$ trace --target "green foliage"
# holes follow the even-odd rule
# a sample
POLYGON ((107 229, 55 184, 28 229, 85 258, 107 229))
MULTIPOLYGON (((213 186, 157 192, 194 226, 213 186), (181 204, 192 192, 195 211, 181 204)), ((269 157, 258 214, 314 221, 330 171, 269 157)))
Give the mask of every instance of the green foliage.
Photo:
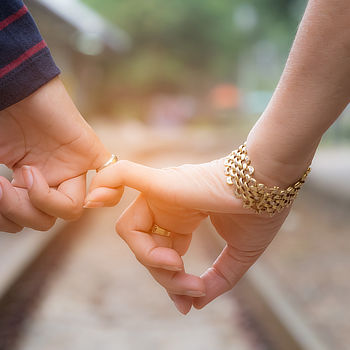
POLYGON ((240 58, 250 50, 253 45, 261 40, 268 40, 274 43, 281 57, 285 57, 295 33, 297 22, 290 9, 296 4, 295 0, 193 0, 84 0, 84 2, 98 11, 109 20, 125 30, 133 39, 133 50, 115 65, 113 77, 118 77, 119 83, 134 90, 145 92, 168 89, 172 90, 203 89, 217 81, 236 81, 240 58), (235 16, 242 7, 249 6, 252 24, 249 29, 244 27, 244 19, 235 16), (243 23, 243 28, 237 25, 236 21, 243 23))

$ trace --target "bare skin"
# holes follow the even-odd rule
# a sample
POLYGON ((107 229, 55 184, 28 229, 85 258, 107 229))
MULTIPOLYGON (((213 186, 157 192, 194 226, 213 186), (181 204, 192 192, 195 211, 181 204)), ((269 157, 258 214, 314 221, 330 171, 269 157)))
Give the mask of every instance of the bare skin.
MULTIPOLYGON (((166 289, 180 311, 186 314, 193 305, 197 308, 201 308, 232 287, 264 251, 278 231, 288 214, 288 208, 271 218, 254 214, 243 208, 239 200, 234 198, 224 179, 222 159, 205 164, 184 166, 170 169, 153 169, 127 162, 120 162, 106 169, 94 178, 86 203, 87 207, 94 207, 94 202, 103 203, 107 206, 115 204, 113 189, 117 190, 123 185, 132 187, 140 191, 141 195, 124 213, 117 223, 116 230, 128 244, 140 262, 148 268, 155 279, 166 289), (217 231, 227 241, 227 246, 213 265, 201 277, 186 275, 181 258, 189 246, 192 232, 208 214, 217 231), (154 222, 172 232, 170 239, 147 234, 154 222)), ((350 3, 343 0, 310 0, 296 37, 285 69, 273 97, 265 111, 248 136, 247 143, 248 153, 256 170, 255 178, 266 185, 286 187, 299 179, 308 167, 323 134, 339 115, 349 102, 350 88, 350 3)))
POLYGON ((93 202, 104 203, 106 207, 114 204, 112 189, 118 190, 123 186, 135 188, 142 193, 136 200, 123 214, 118 221, 116 227, 117 232, 127 243, 139 261, 145 265, 157 282, 165 288, 181 312, 187 313, 193 304, 199 309, 221 294, 231 289, 248 269, 264 251, 280 228, 288 214, 288 209, 273 217, 257 215, 243 208, 240 200, 233 196, 232 189, 225 182, 223 159, 212 162, 198 165, 186 165, 174 168, 162 169, 154 169, 126 161, 121 161, 103 170, 93 179, 87 199, 86 207, 94 207, 93 202), (190 244, 193 232, 204 218, 209 216, 218 233, 226 240, 227 246, 215 263, 200 278, 186 273, 181 256, 185 254, 190 244), (149 233, 154 222, 172 233, 170 237, 162 237, 149 233))
POLYGON ((17 232, 24 227, 29 227, 40 230, 47 230, 53 225, 57 217, 71 220, 76 219, 80 216, 85 195, 85 175, 88 169, 97 169, 110 157, 109 153, 77 110, 60 80, 56 77, 27 98, 12 106, 0 112, 0 162, 14 171, 14 180, 12 184, 4 178, 0 177, 0 231, 17 232), (28 190, 33 182, 41 185, 37 189, 30 191, 30 200, 28 190))

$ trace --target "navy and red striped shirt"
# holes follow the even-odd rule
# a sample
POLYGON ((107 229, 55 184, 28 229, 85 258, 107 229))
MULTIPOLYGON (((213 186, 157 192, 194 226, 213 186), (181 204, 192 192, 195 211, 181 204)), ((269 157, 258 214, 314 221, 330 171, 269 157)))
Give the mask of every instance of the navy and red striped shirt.
POLYGON ((32 17, 28 11, 22 0, 0 0, 0 110, 1 110, 25 98, 59 74, 60 70, 56 66, 48 48, 39 31, 32 17))

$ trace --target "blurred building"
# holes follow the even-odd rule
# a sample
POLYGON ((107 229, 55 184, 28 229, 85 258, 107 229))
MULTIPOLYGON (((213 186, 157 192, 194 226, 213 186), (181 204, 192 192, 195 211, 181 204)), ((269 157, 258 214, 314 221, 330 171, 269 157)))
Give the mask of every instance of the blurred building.
POLYGON ((98 110, 99 94, 103 94, 104 87, 103 83, 108 71, 108 66, 116 61, 119 55, 123 54, 130 48, 131 44, 129 37, 123 30, 109 23, 94 11, 78 0, 27 0, 26 3, 37 23, 58 65, 61 69, 63 79, 68 89, 81 111, 86 114, 98 110))

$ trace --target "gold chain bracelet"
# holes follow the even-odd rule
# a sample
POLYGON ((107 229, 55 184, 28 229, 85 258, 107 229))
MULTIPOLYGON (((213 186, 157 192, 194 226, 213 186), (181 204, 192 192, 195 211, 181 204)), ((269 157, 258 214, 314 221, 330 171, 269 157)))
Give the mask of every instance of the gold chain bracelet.
POLYGON ((247 154, 246 142, 236 150, 231 153, 225 160, 225 174, 227 178, 227 183, 235 187, 234 192, 235 196, 243 200, 243 207, 252 209, 256 214, 267 213, 271 216, 281 211, 292 204, 300 189, 311 169, 309 167, 304 174, 295 184, 290 186, 286 190, 276 186, 270 188, 263 184, 259 183, 253 177, 254 169, 247 154))

